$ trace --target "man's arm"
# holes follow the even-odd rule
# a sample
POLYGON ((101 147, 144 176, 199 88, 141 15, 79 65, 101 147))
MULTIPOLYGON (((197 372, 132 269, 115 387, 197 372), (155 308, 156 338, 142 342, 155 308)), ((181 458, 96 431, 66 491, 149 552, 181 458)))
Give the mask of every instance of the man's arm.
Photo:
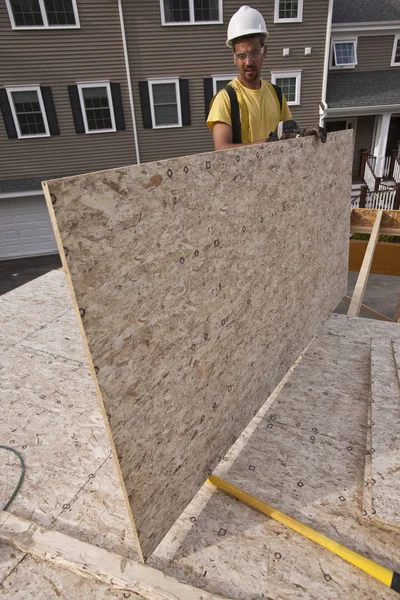
POLYGON ((224 122, 215 122, 213 126, 213 136, 214 146, 215 150, 222 150, 226 149, 259 144, 263 143, 267 140, 261 140, 257 142, 236 144, 232 143, 233 134, 232 133, 232 127, 224 122))

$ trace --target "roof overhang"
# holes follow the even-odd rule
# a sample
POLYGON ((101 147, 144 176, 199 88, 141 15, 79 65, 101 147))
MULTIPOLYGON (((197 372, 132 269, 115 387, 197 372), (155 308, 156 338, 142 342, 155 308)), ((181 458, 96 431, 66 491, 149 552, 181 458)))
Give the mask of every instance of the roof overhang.
POLYGON ((351 23, 332 23, 332 29, 331 27, 332 34, 341 33, 361 33, 364 35, 385 35, 393 33, 394 34, 400 32, 400 20, 396 21, 366 22, 360 23, 353 22, 351 23))
POLYGON ((392 105, 386 105, 366 106, 336 107, 327 107, 325 111, 325 116, 328 117, 341 116, 339 117, 350 116, 377 115, 378 114, 389 114, 400 113, 400 104, 396 104, 392 105))

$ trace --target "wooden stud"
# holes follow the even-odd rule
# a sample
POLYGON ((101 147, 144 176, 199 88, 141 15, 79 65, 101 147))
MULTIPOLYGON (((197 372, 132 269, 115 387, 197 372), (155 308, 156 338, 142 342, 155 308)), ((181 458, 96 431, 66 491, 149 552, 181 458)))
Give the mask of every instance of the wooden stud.
POLYGON ((90 576, 120 590, 125 589, 143 594, 147 598, 155 600, 223 600, 223 598, 178 581, 165 575, 159 570, 137 563, 124 557, 58 532, 43 528, 30 521, 18 517, 4 511, 0 511, 0 539, 2 543, 11 544, 22 551, 55 564, 59 564, 84 576, 90 576))
POLYGON ((360 313, 362 302, 366 287, 370 271, 376 245, 379 238, 379 233, 383 210, 381 209, 377 211, 377 212, 374 226, 370 238, 359 275, 348 311, 347 315, 357 317, 360 313))

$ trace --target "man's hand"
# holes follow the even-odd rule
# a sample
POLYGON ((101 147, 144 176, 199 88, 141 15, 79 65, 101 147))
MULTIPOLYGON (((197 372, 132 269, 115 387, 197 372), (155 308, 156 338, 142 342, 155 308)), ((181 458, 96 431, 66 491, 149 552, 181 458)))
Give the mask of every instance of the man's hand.
POLYGON ((289 120, 285 121, 281 121, 276 129, 269 137, 266 141, 269 142, 292 138, 309 136, 311 135, 319 138, 323 144, 325 143, 327 138, 327 133, 325 129, 320 127, 316 128, 306 128, 308 129, 299 128, 297 124, 294 120, 289 120))

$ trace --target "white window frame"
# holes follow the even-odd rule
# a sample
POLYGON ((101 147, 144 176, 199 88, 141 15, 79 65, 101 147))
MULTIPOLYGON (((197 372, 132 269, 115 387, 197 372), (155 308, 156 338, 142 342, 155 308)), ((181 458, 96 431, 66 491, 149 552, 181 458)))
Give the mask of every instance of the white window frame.
POLYGON ((72 4, 75 18, 75 25, 49 25, 44 0, 38 0, 41 12, 43 23, 43 25, 23 26, 16 25, 14 16, 10 0, 6 0, 6 4, 11 24, 13 30, 24 30, 47 29, 75 29, 80 28, 80 24, 78 11, 77 6, 77 0, 72 0, 72 4))
POLYGON ((400 66, 400 60, 399 62, 395 62, 396 52, 398 44, 400 44, 400 34, 396 34, 394 40, 392 55, 391 62, 390 66, 393 67, 400 66))
POLYGON ((183 22, 166 22, 165 17, 165 13, 164 0, 160 0, 160 4, 161 22, 162 26, 176 26, 199 25, 204 25, 223 24, 223 0, 218 0, 219 20, 211 21, 194 21, 194 0, 188 0, 189 4, 189 8, 190 20, 183 22))
POLYGON ((48 124, 46 110, 43 101, 40 85, 27 85, 25 86, 15 86, 6 88, 7 95, 11 110, 15 126, 17 133, 19 139, 26 139, 44 137, 50 137, 50 132, 48 124), (42 114, 44 124, 45 128, 45 133, 35 134, 22 134, 14 104, 14 101, 12 95, 13 92, 29 92, 33 91, 37 92, 40 107, 42 114))
POLYGON ((237 77, 237 73, 233 75, 218 75, 212 76, 213 86, 213 97, 217 92, 217 82, 220 81, 231 81, 237 77))
POLYGON ((180 93, 179 78, 164 78, 160 79, 148 79, 148 85, 150 105, 151 112, 152 126, 153 129, 158 129, 173 128, 182 127, 182 121, 181 102, 180 93), (154 106, 153 85, 162 84, 166 84, 168 83, 174 83, 175 85, 176 96, 177 104, 178 122, 177 124, 163 125, 157 125, 156 122, 154 106))
POLYGON ((329 60, 330 70, 342 69, 353 69, 357 66, 358 62, 357 53, 357 49, 358 37, 345 38, 344 37, 332 38, 331 43, 330 55, 329 60), (336 57, 335 44, 340 44, 343 43, 354 43, 354 58, 355 62, 353 64, 337 65, 338 64, 333 65, 333 57, 335 57, 335 64, 336 62, 336 57))
POLYGON ((94 82, 76 82, 78 92, 85 131, 86 134, 95 134, 115 132, 116 128, 114 109, 111 91, 110 82, 108 81, 100 81, 94 82), (96 88, 99 87, 106 87, 112 126, 112 127, 107 129, 89 130, 87 119, 86 111, 83 94, 83 89, 90 88, 96 88))
POLYGON ((298 14, 296 18, 279 18, 279 8, 280 0, 275 0, 274 17, 274 23, 289 23, 302 22, 303 20, 303 0, 298 0, 298 14))
POLYGON ((290 101, 286 98, 288 106, 300 105, 301 91, 301 80, 302 70, 297 70, 295 71, 275 71, 271 72, 271 82, 276 85, 276 80, 280 78, 296 78, 296 96, 295 101, 290 101))

